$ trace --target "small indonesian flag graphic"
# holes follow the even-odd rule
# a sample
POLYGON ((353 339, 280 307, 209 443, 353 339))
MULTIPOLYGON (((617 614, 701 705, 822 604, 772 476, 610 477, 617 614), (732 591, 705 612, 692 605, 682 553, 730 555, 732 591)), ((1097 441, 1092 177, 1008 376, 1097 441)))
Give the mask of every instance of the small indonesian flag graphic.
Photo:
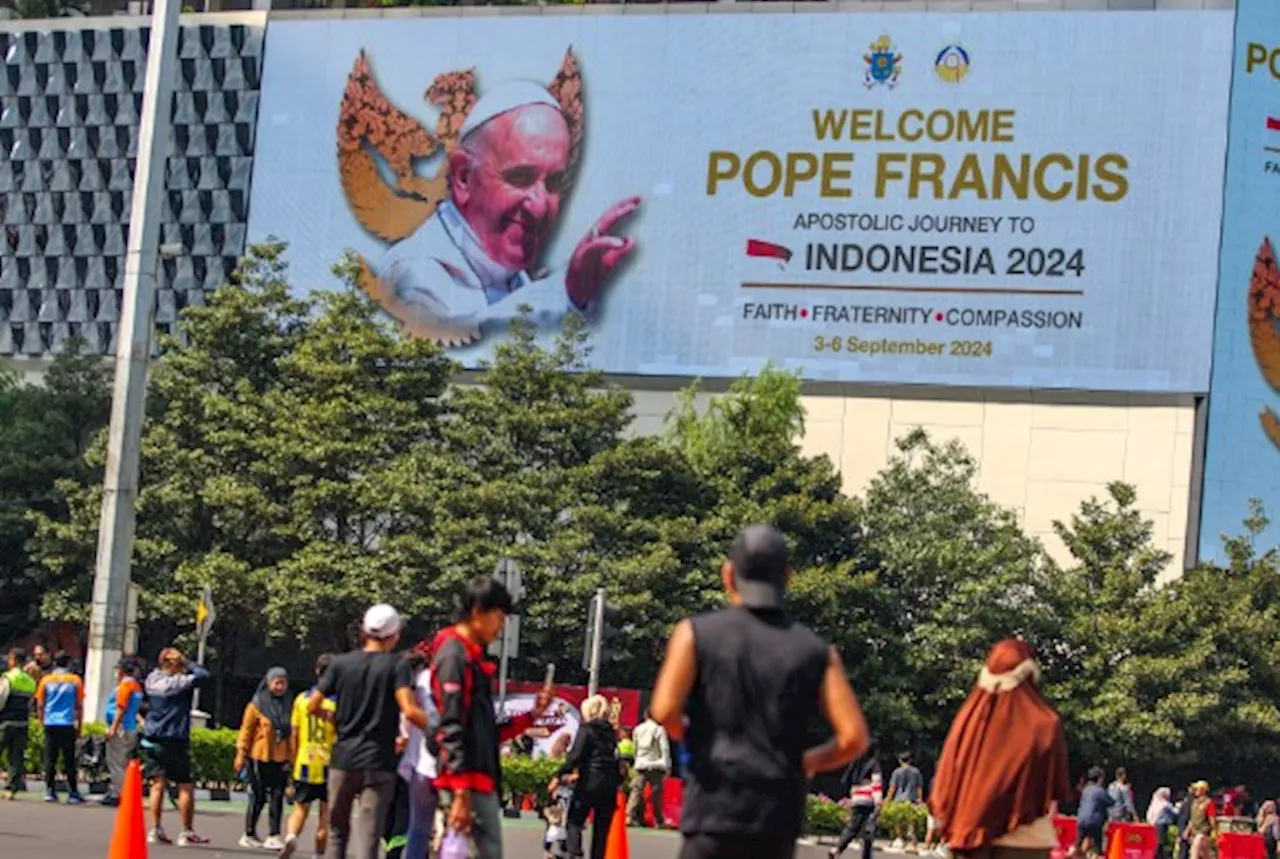
POLYGON ((746 246, 746 253, 748 257, 777 259, 783 264, 788 263, 792 256, 791 250, 781 245, 757 239, 748 239, 746 246))
POLYGON ((1267 117, 1266 122, 1266 128, 1270 131, 1280 131, 1280 118, 1271 117, 1267 117))

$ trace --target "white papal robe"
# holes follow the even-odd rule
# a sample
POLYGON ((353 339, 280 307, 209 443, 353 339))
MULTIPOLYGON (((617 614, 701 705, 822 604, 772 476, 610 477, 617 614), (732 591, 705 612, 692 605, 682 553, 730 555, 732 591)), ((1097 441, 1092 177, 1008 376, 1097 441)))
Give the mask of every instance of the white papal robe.
POLYGON ((419 229, 390 248, 379 265, 379 276, 411 313, 428 323, 440 323, 459 330, 478 330, 483 325, 504 324, 521 315, 517 309, 524 304, 532 306, 532 321, 541 326, 557 324, 568 314, 582 312, 572 304, 567 293, 562 269, 535 280, 525 271, 509 271, 488 258, 471 228, 451 201, 444 201, 419 229))

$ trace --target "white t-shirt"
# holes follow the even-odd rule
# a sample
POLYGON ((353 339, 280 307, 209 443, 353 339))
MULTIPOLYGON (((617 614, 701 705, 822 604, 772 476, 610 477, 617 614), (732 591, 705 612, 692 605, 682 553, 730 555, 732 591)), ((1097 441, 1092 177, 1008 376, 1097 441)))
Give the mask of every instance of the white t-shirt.
MULTIPOLYGON (((416 726, 411 724, 402 715, 401 720, 401 731, 409 737, 405 753, 398 768, 398 774, 408 782, 414 774, 424 778, 433 779, 437 776, 437 761, 426 745, 424 732, 416 726)), ((429 670, 424 670, 419 674, 415 684, 415 693, 418 705, 428 713, 429 722, 436 711, 431 691, 431 675, 429 670)))

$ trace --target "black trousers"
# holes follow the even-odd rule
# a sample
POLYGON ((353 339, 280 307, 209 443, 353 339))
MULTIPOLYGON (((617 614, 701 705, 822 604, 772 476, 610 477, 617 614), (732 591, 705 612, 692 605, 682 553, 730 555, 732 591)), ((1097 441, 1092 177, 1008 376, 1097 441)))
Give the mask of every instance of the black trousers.
POLYGON ((591 854, 592 859, 604 859, 610 826, 616 809, 618 796, 617 789, 591 791, 575 791, 571 800, 567 818, 567 845, 570 857, 580 859, 584 856, 582 844, 584 828, 589 815, 594 814, 592 825, 591 854))
POLYGON ((289 765, 285 763, 250 761, 248 767, 250 794, 249 801, 246 811, 245 834, 252 838, 257 838, 257 825, 264 807, 269 809, 269 834, 273 836, 281 836, 284 796, 288 780, 289 765))
POLYGON ((875 835, 877 814, 875 806, 861 804, 852 806, 850 820, 841 834, 836 850, 837 855, 843 852, 854 840, 862 839, 862 859, 871 859, 873 843, 875 835))
POLYGON ((0 726, 0 751, 7 752, 8 770, 7 790, 11 792, 25 791, 25 754, 28 741, 28 725, 24 722, 13 722, 0 726))
POLYGON ((783 837, 766 834, 750 834, 718 835, 685 835, 678 859, 795 859, 795 838, 783 837))
POLYGON ((77 731, 73 726, 56 727, 45 726, 45 754, 44 763, 46 790, 53 793, 56 789, 56 760, 61 757, 69 794, 78 794, 77 773, 77 763, 75 753, 77 731))

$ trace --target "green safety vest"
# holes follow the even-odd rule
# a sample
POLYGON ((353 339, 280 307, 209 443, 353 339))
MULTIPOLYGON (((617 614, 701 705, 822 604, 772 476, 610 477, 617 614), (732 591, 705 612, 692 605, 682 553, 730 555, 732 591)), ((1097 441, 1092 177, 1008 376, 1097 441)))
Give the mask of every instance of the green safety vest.
POLYGON ((33 697, 37 690, 37 682, 21 668, 15 668, 5 672, 4 677, 9 685, 10 695, 33 697))

